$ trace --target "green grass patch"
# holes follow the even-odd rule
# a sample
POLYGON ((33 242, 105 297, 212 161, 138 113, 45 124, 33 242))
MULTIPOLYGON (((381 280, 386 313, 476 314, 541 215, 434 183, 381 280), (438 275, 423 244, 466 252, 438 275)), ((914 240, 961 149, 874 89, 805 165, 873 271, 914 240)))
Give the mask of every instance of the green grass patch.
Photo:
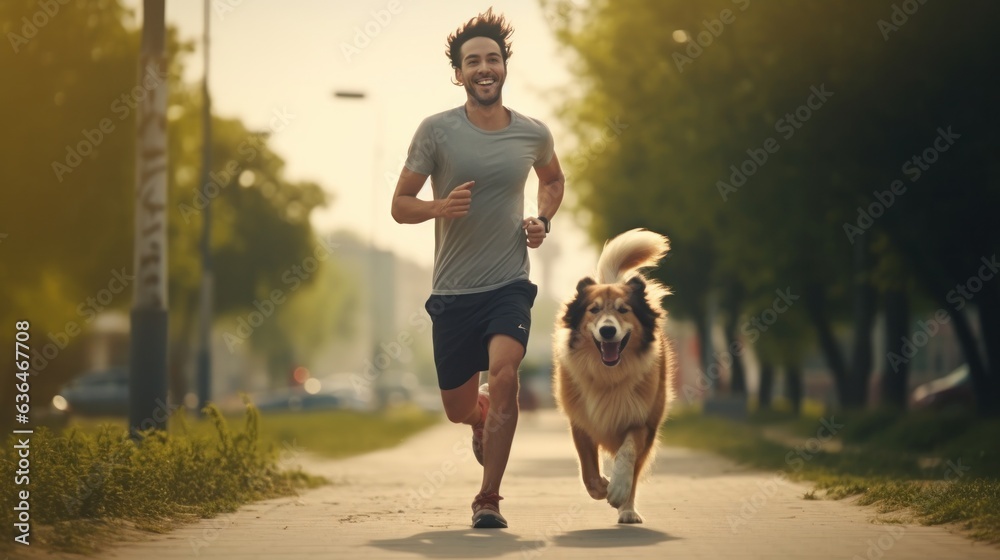
MULTIPOLYGON (((394 445, 439 420, 438 416, 403 408, 375 415, 343 411, 269 415, 264 417, 249 403, 243 418, 225 418, 215 407, 208 407, 206 420, 189 421, 180 413, 171 418, 169 431, 147 433, 139 444, 130 439, 124 419, 109 422, 75 421, 63 430, 40 428, 31 437, 30 503, 32 544, 55 550, 93 554, 129 530, 163 532, 180 523, 232 511, 249 502, 294 494, 299 490, 324 484, 326 480, 301 472, 295 460, 304 451, 331 457, 343 457, 394 445)), ((0 453, 3 472, 12 473, 18 469, 13 440, 0 453)), ((0 493, 11 498, 26 487, 15 485, 13 475, 0 478, 0 493)), ((16 521, 12 506, 0 511, 0 522, 10 529, 16 521)), ((14 546, 11 534, 0 547, 0 553, 14 546)))
POLYGON ((670 419, 661 433, 663 443, 717 452, 747 466, 779 472, 790 479, 813 482, 815 488, 804 495, 803 499, 859 497, 858 503, 875 506, 879 513, 903 515, 924 524, 957 523, 970 537, 1000 544, 1000 421, 980 418, 961 410, 947 410, 937 413, 925 412, 905 414, 891 411, 869 411, 827 416, 826 420, 843 426, 835 436, 844 444, 835 451, 819 446, 816 438, 822 423, 819 415, 795 418, 779 413, 756 413, 745 423, 691 413, 670 419), (782 436, 779 443, 773 435, 777 429, 782 436))
MULTIPOLYGON (((342 458, 394 446, 441 420, 441 415, 426 412, 414 406, 402 405, 378 412, 362 412, 346 410, 330 410, 299 412, 275 412, 259 413, 261 419, 258 434, 262 444, 274 446, 280 456, 304 451, 330 458, 342 458)), ((120 418, 74 419, 66 428, 93 434, 108 424, 122 430, 126 430, 127 420, 120 418)), ((215 429, 210 422, 184 420, 171 422, 169 432, 174 433, 191 433, 210 436, 215 429)), ((229 416, 224 419, 231 430, 239 429, 243 422, 241 417, 229 416)))
POLYGON ((430 414, 415 407, 399 406, 378 414, 349 411, 329 411, 305 413, 291 413, 271 414, 266 416, 261 432, 261 437, 285 448, 290 446, 330 458, 342 458, 397 445, 412 435, 442 420, 440 414, 430 414))

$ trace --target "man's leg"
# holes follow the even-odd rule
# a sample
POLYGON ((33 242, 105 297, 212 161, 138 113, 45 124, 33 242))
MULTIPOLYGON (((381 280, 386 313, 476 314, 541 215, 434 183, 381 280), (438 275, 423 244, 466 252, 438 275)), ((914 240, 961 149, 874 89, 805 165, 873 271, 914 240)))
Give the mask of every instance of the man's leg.
POLYGON ((481 413, 478 401, 479 373, 478 372, 458 388, 447 390, 441 390, 443 406, 449 420, 454 423, 460 423, 474 425, 481 420, 481 413))
POLYGON ((513 337, 502 334, 495 334, 490 339, 488 347, 489 359, 489 375, 488 379, 490 400, 490 407, 484 430, 484 472, 481 493, 499 493, 500 484, 506 467, 518 418, 517 398, 518 388, 518 369, 525 352, 525 347, 513 337))

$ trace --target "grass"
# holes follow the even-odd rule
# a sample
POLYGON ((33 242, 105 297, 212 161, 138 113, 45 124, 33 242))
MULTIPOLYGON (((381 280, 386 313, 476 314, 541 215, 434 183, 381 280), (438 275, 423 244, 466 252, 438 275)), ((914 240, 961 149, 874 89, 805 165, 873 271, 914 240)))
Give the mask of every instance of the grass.
MULTIPOLYGON (((92 554, 118 539, 124 530, 163 532, 180 523, 232 511, 249 502, 295 494, 299 490, 327 483, 324 479, 308 475, 295 466, 297 454, 306 451, 329 457, 344 457, 397 444, 410 435, 436 422, 439 417, 404 408, 377 415, 340 411, 261 416, 249 403, 244 418, 227 418, 210 406, 206 420, 190 421, 176 414, 168 431, 148 433, 139 445, 130 439, 123 419, 109 422, 76 421, 61 431, 41 427, 31 436, 30 503, 32 544, 52 550, 92 554)), ((3 472, 12 473, 18 469, 12 440, 0 453, 3 472)), ((27 487, 14 485, 14 476, 0 478, 0 493, 12 497, 27 487)), ((13 506, 0 511, 0 522, 11 528, 15 521, 13 506)), ((12 539, 4 539, 0 553, 11 550, 12 539)))
MULTIPOLYGON (((376 414, 345 410, 332 410, 301 412, 276 412, 260 413, 261 420, 258 432, 261 443, 275 447, 279 455, 286 456, 304 451, 328 458, 342 458, 397 445, 410 436, 440 421, 440 415, 427 413, 414 406, 396 406, 376 414)), ((93 434, 107 424, 124 430, 127 426, 125 419, 113 418, 98 419, 75 419, 67 427, 93 434)), ((170 433, 186 431, 208 436, 214 429, 210 422, 171 422, 170 433)), ((243 422, 243 418, 231 416, 224 419, 231 430, 238 429, 243 422)))
POLYGON ((778 413, 756 413, 744 424, 690 412, 671 419, 661 433, 664 443, 714 451, 752 467, 779 472, 790 479, 813 482, 815 486, 803 499, 858 497, 858 504, 874 506, 879 514, 893 514, 884 520, 907 518, 928 525, 954 523, 972 538, 1000 544, 1000 420, 979 418, 963 410, 902 414, 881 410, 824 417, 828 425, 836 424, 841 448, 820 447, 817 436, 827 435, 819 415, 806 414, 797 418, 778 413))
POLYGON ((309 413, 289 413, 268 415, 261 431, 261 437, 285 448, 291 446, 329 458, 342 458, 397 445, 410 436, 440 421, 440 415, 426 413, 414 407, 403 406, 390 409, 384 413, 372 414, 349 411, 333 411, 309 413))

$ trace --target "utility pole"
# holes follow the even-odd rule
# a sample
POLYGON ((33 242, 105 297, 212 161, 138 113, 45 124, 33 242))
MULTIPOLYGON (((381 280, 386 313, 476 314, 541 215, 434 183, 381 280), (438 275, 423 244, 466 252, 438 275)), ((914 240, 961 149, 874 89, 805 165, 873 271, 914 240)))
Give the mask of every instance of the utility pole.
MULTIPOLYGON (((357 101, 368 101, 372 106, 375 116, 376 127, 374 139, 370 201, 369 242, 367 265, 368 270, 369 310, 372 322, 370 330, 371 344, 371 363, 380 369, 378 358, 382 342, 392 340, 393 315, 395 308, 395 255, 389 251, 383 254, 378 251, 375 244, 375 231, 380 221, 378 202, 378 192, 383 188, 380 184, 380 168, 384 146, 384 121, 383 108, 376 98, 363 91, 351 90, 337 90, 333 92, 335 98, 357 101)), ((390 363, 386 371, 378 371, 379 376, 394 368, 390 363)), ((380 379, 375 382, 376 386, 384 382, 380 379)))
MULTIPOLYGON (((203 220, 200 246, 202 261, 202 274, 200 290, 200 321, 199 346, 197 354, 197 376, 198 410, 203 410, 211 397, 211 336, 213 309, 214 276, 211 247, 212 202, 210 199, 203 210, 203 220)), ((206 190, 210 181, 212 136, 211 123, 211 99, 209 89, 209 41, 210 19, 209 0, 204 0, 203 46, 204 66, 202 89, 202 122, 203 126, 202 155, 202 166, 200 180, 200 188, 206 190)))
POLYGON ((137 437, 139 431, 150 429, 165 430, 170 411, 167 403, 167 262, 166 210, 167 196, 167 144, 166 115, 168 91, 167 62, 165 54, 165 0, 144 0, 142 37, 138 76, 141 82, 156 75, 156 87, 139 101, 136 175, 134 266, 136 280, 131 318, 129 386, 129 425, 132 438, 137 437))

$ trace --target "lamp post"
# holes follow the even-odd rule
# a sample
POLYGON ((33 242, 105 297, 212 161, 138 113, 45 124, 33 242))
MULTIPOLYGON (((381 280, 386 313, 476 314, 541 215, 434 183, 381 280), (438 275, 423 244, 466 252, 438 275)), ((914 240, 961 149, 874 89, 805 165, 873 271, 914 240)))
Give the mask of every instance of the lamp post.
MULTIPOLYGON (((375 108, 376 131, 373 149, 372 175, 370 205, 368 272, 369 278, 370 302, 372 349, 372 362, 376 368, 381 368, 377 359, 379 348, 379 341, 387 341, 395 307, 395 275, 394 256, 391 252, 382 257, 375 246, 375 231, 379 222, 378 193, 381 188, 379 184, 379 170, 382 157, 384 138, 383 115, 380 107, 376 104, 375 108)), ((333 93, 335 98, 347 100, 372 100, 373 98, 363 91, 351 90, 338 90, 333 93)))
MULTIPOLYGON (((212 201, 205 205, 202 215, 203 219, 200 246, 202 265, 202 273, 200 290, 199 335, 199 345, 197 353, 196 382, 199 412, 204 409, 211 397, 211 335, 213 308, 214 274, 211 250, 212 201)), ((200 177, 200 188, 205 190, 210 181, 212 135, 211 122, 211 100, 208 83, 209 73, 209 39, 210 21, 209 0, 204 0, 203 44, 204 68, 202 87, 202 130, 203 134, 202 145, 202 165, 200 177)))

